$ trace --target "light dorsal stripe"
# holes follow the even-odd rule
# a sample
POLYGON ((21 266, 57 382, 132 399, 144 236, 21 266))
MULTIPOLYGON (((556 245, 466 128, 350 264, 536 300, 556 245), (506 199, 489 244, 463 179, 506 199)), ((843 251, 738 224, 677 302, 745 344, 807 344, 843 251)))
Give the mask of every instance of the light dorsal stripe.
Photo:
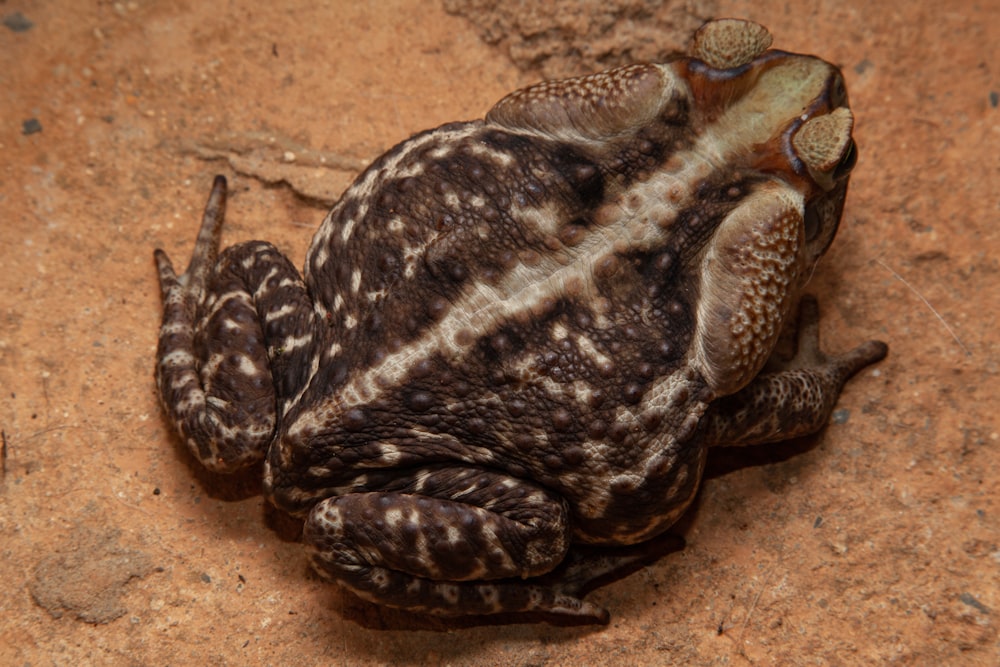
MULTIPOLYGON (((630 251, 650 250, 663 242, 679 212, 695 204, 695 186, 711 176, 717 166, 752 152, 752 146, 764 143, 774 128, 773 119, 763 119, 747 127, 746 118, 769 106, 753 92, 733 104, 710 125, 689 150, 670 155, 667 163, 676 168, 660 170, 647 180, 634 182, 621 196, 603 205, 594 215, 595 222, 577 245, 546 253, 534 264, 518 263, 497 283, 470 282, 443 318, 418 339, 396 352, 386 355, 378 365, 360 369, 337 394, 339 410, 364 405, 403 381, 414 363, 437 353, 449 359, 464 355, 473 343, 524 311, 535 312, 544 304, 574 292, 583 295, 596 295, 595 266, 603 259, 630 251)), ((539 220, 540 208, 510 211, 514 220, 539 220)), ((800 83, 802 99, 809 99, 821 83, 813 77, 800 83)), ((413 147, 402 150, 403 155, 426 145, 426 135, 413 147)), ((369 176, 360 189, 368 192, 374 184, 369 176)), ((775 68, 764 76, 789 76, 775 68)), ((467 131, 449 132, 453 140, 466 135, 467 131)), ((403 156, 393 155, 396 164, 403 156)))

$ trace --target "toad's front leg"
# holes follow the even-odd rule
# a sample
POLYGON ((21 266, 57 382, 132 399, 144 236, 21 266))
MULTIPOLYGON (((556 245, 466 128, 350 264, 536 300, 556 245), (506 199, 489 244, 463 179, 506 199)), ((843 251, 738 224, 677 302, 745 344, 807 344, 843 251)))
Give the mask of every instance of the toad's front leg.
POLYGON ((579 587, 523 581, 549 572, 564 560, 571 540, 566 502, 543 488, 498 472, 474 468, 434 467, 415 471, 389 490, 354 493, 328 498, 314 507, 305 525, 304 536, 314 567, 325 577, 339 582, 364 599, 391 607, 449 616, 525 612, 539 612, 585 618, 594 622, 607 622, 606 611, 577 597, 579 587))
POLYGON ((309 367, 302 357, 309 352, 314 314, 299 272, 270 244, 252 241, 229 248, 218 257, 219 239, 225 211, 226 181, 221 175, 215 179, 190 264, 185 273, 177 277, 168 257, 161 249, 155 252, 164 309, 157 356, 156 377, 162 405, 193 454, 210 470, 228 473, 261 460, 275 430, 278 400, 294 395, 303 381, 300 371, 309 367))
POLYGON ((821 351, 819 344, 819 314, 816 299, 805 295, 801 301, 797 327, 798 347, 795 357, 781 370, 762 373, 742 390, 713 402, 706 414, 704 438, 707 444, 729 446, 763 444, 812 434, 820 430, 828 421, 843 387, 852 376, 864 368, 883 359, 889 350, 882 341, 869 341, 842 355, 828 356, 821 351))

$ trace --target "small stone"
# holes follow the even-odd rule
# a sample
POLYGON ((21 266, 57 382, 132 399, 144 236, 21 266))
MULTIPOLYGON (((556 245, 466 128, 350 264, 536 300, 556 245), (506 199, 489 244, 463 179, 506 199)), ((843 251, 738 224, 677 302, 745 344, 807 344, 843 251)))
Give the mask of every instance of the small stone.
POLYGON ((33 22, 28 19, 18 11, 4 16, 2 21, 4 25, 13 32, 19 33, 27 31, 34 27, 33 22))
POLYGON ((30 118, 22 121, 22 134, 26 136, 42 132, 42 126, 39 120, 35 118, 30 118))

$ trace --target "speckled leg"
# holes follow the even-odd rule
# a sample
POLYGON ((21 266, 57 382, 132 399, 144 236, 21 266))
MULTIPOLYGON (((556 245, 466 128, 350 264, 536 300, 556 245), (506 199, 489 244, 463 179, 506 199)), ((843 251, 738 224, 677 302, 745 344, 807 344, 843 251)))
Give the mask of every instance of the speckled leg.
POLYGON ((286 370, 295 367, 294 351, 308 344, 312 313, 304 286, 295 268, 270 243, 250 242, 228 248, 217 260, 218 244, 225 211, 226 181, 219 175, 214 183, 190 264, 184 274, 177 276, 165 252, 155 251, 164 309, 159 341, 156 374, 162 405, 193 454, 208 468, 220 472, 236 471, 261 459, 272 436, 276 421, 276 399, 294 390, 294 378, 286 370), (292 348, 277 365, 268 359, 283 348, 292 348))
POLYGON ((705 442, 710 445, 738 446, 759 444, 784 440, 815 433, 826 425, 844 384, 860 370, 884 358, 889 350, 882 341, 869 341, 842 355, 827 357, 819 348, 819 315, 816 299, 806 295, 801 301, 798 322, 798 347, 796 355, 785 370, 762 373, 741 391, 713 402, 706 414, 705 442))
POLYGON ((408 489, 379 492, 355 493, 330 498, 316 505, 305 524, 304 536, 314 567, 325 577, 337 581, 365 599, 388 606, 443 615, 466 615, 523 612, 542 612, 579 617, 596 622, 606 622, 607 612, 575 596, 579 582, 571 581, 566 587, 547 580, 537 585, 522 580, 549 573, 564 560, 570 543, 569 524, 565 502, 542 488, 493 471, 448 468, 417 470, 408 489))

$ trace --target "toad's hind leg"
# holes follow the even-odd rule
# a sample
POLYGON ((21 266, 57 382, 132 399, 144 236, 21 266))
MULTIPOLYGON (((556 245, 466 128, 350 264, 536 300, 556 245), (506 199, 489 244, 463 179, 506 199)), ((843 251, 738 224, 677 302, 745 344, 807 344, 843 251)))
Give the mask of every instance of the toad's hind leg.
POLYGON ((575 573, 565 585, 555 568, 564 562, 571 539, 566 501, 542 488, 495 471, 449 467, 414 471, 408 481, 393 483, 389 490, 354 493, 328 498, 315 506, 305 524, 304 537, 314 567, 324 577, 340 583, 364 599, 387 606, 445 616, 532 612, 569 616, 592 622, 607 622, 606 611, 579 598, 589 580, 575 573))
POLYGON ((156 375, 162 405, 193 454, 210 470, 230 473, 262 459, 276 425, 277 400, 292 395, 304 380, 301 369, 309 369, 300 357, 308 352, 313 315, 308 295, 296 269, 270 243, 248 242, 229 248, 218 257, 219 238, 225 212, 226 180, 220 176, 215 179, 190 264, 184 274, 176 275, 167 255, 161 249, 155 252, 164 309, 158 348, 156 375), (268 358, 281 351, 276 364, 268 358))

